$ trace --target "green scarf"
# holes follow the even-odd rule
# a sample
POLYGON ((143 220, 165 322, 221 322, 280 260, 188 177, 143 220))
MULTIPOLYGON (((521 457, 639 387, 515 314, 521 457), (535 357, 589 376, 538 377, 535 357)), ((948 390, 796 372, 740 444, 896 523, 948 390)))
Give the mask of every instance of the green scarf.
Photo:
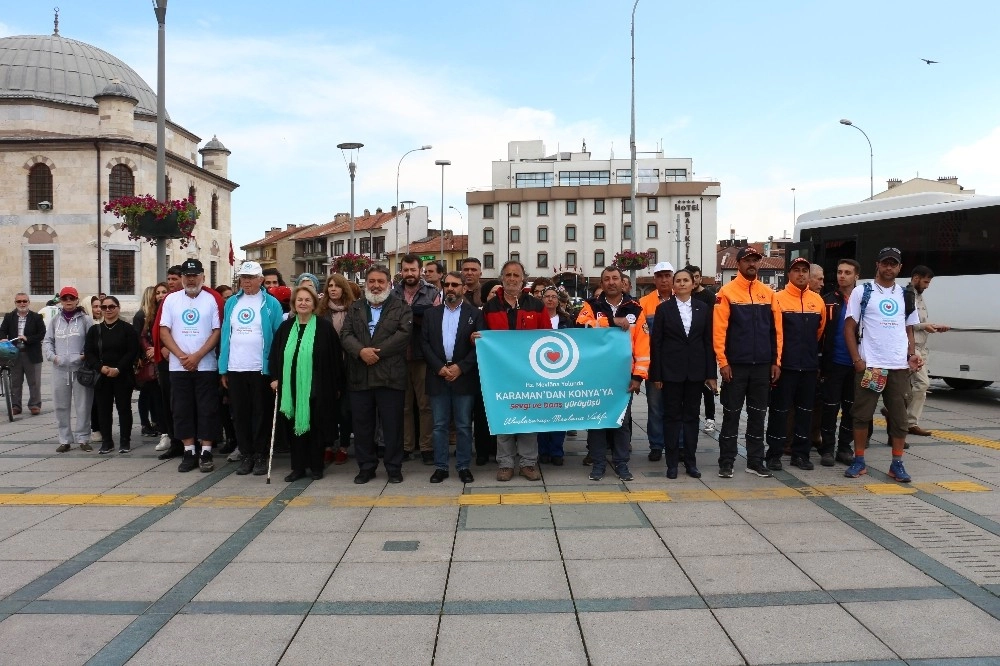
POLYGON ((284 347, 280 402, 280 412, 293 422, 293 434, 301 435, 310 430, 310 401, 313 371, 313 354, 316 326, 316 316, 312 315, 305 327, 303 334, 299 336, 296 329, 300 324, 296 321, 284 347), (295 377, 296 399, 293 404, 291 385, 292 363, 296 348, 298 348, 295 377))

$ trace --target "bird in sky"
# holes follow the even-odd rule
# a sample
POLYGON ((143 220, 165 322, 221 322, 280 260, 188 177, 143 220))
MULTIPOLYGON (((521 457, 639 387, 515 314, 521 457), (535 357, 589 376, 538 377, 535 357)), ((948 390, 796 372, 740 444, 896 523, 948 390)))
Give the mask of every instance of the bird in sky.
POLYGON ((934 64, 938 64, 938 61, 929 60, 929 59, 922 58, 920 59, 928 65, 934 64))

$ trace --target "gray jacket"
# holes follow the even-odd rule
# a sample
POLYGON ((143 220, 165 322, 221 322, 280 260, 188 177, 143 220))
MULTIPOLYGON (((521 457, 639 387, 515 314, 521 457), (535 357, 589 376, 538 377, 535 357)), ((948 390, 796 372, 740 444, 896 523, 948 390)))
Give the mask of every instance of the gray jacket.
POLYGON ((387 388, 405 390, 407 378, 406 351, 411 339, 412 317, 410 308, 404 301, 390 293, 383 305, 379 321, 372 334, 369 327, 370 310, 364 297, 354 302, 348 310, 341 332, 341 341, 346 360, 348 390, 358 391, 376 388, 387 388), (368 346, 379 349, 379 361, 370 367, 361 360, 360 351, 368 346))
POLYGON ((78 308, 68 323, 61 312, 54 316, 47 327, 45 336, 42 343, 43 356, 46 361, 52 361, 57 369, 71 372, 77 370, 83 363, 83 356, 84 344, 88 330, 93 325, 93 321, 83 308, 78 308))
MULTIPOLYGON (((421 327, 424 313, 435 305, 435 301, 441 294, 431 285, 421 281, 412 303, 408 304, 411 310, 413 324, 410 347, 407 358, 414 360, 422 360, 423 356, 421 327)), ((405 303, 406 301, 404 294, 405 288, 404 282, 400 281, 393 288, 392 293, 405 303)))

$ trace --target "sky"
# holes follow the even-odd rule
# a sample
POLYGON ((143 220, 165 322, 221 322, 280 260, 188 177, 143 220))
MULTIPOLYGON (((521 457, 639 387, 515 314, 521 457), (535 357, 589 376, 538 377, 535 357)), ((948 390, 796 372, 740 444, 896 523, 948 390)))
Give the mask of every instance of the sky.
MULTIPOLYGON (((406 151, 429 143, 433 149, 407 155, 399 170, 399 196, 428 206, 435 228, 440 221, 442 170, 434 161, 448 158, 443 184, 446 227, 465 234, 466 191, 490 187, 490 161, 507 158, 507 141, 542 139, 548 151, 579 150, 585 139, 594 160, 628 156, 631 0, 509 0, 505 2, 293 0, 263 3, 250 0, 168 0, 166 105, 172 119, 207 142, 214 134, 230 149, 229 178, 240 184, 231 201, 234 247, 254 241, 274 225, 323 223, 350 209, 350 178, 338 142, 359 142, 354 211, 389 209, 396 201, 397 166, 406 151)), ((694 159, 694 178, 721 181, 718 233, 759 240, 792 232, 794 214, 864 199, 869 195, 869 148, 862 133, 837 121, 848 117, 872 140, 875 193, 891 178, 957 176, 961 184, 982 194, 1000 194, 1000 86, 995 85, 997 2, 863 1, 706 0, 699 3, 640 0, 634 17, 637 150, 694 159)), ((60 35, 97 46, 127 62, 156 90, 157 23, 149 0, 60 0, 60 35)), ((51 33, 53 8, 37 0, 0 6, 0 36, 51 33)))

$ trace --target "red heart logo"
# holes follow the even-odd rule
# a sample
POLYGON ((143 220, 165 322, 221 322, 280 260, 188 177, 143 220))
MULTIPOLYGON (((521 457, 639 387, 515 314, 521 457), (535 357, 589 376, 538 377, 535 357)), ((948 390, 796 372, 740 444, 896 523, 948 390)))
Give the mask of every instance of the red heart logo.
POLYGON ((550 351, 545 354, 547 358, 550 362, 554 362, 558 361, 561 356, 559 352, 554 351, 550 351))

